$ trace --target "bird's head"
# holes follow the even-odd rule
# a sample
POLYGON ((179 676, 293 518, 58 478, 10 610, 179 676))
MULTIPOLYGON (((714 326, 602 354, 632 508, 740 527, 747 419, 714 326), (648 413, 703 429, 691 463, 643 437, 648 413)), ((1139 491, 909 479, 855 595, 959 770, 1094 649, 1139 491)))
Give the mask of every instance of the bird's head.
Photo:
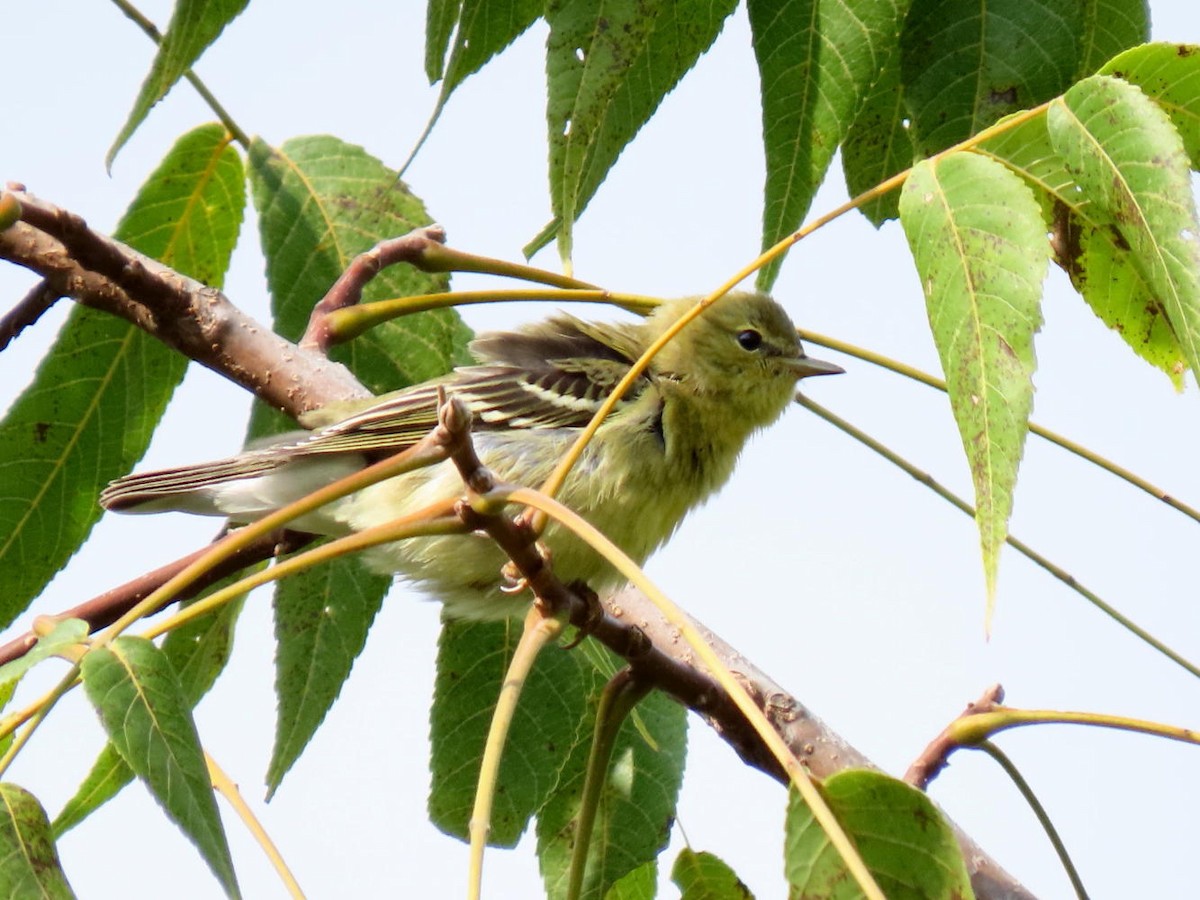
MULTIPOLYGON (((697 393, 728 397, 734 402, 764 411, 753 418, 774 419, 793 397, 797 380, 810 376, 842 373, 840 366, 805 356, 794 325, 782 306, 763 293, 739 292, 726 295, 689 324, 660 354, 655 369, 689 383, 697 393)), ((695 304, 694 297, 665 302, 652 316, 653 323, 664 330, 695 304)))

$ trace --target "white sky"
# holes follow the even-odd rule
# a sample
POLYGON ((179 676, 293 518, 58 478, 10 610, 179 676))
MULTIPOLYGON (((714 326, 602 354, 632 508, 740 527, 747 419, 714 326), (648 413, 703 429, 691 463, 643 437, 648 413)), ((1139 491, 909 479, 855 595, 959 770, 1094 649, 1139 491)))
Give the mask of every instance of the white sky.
MULTIPOLYGON (((1011 551, 1004 555, 993 638, 983 639, 983 595, 974 525, 916 483, 798 408, 748 449, 738 474, 720 497, 694 516, 649 568, 659 584, 895 775, 984 686, 1000 680, 1016 706, 1107 711, 1194 726, 1200 685, 1011 551)), ((270 805, 260 803, 274 720, 269 597, 256 594, 242 618, 233 662, 197 715, 205 746, 241 785, 310 896, 458 896, 465 881, 466 848, 425 821, 427 712, 438 610, 393 591, 340 701, 270 805)), ((755 256, 758 246, 762 173, 755 73, 743 11, 625 155, 576 230, 576 274, 616 289, 671 295, 707 291, 755 256)), ((0 174, 110 230, 136 189, 181 132, 213 118, 186 84, 155 109, 106 176, 102 162, 152 59, 153 46, 109 4, 14 3, 4 12, 7 140, 0 154, 0 174)), ((423 4, 339 4, 258 0, 196 67, 243 128, 277 143, 297 134, 334 133, 397 166, 420 131, 436 94, 423 83, 423 4)), ((1168 896, 1190 880, 1199 789, 1196 748, 1091 729, 1045 727, 1000 738, 1052 813, 1094 897, 1168 896)), ((1011 529, 1188 657, 1200 660, 1194 574, 1195 524, 1037 440, 1029 441, 1011 529)), ((547 218, 541 26, 460 89, 406 179, 461 249, 513 259, 547 218)), ((1102 327, 1055 269, 1047 285, 1034 419, 1082 441, 1193 503, 1200 502, 1195 466, 1198 426, 1194 381, 1182 397, 1102 327)), ((876 232, 856 215, 837 222, 794 250, 774 291, 799 323, 937 370, 918 284, 898 225, 876 232)), ((80 897, 142 897, 209 898, 220 891, 197 854, 137 784, 61 842, 63 862, 80 897)), ((680 815, 693 847, 721 854, 761 898, 782 895, 780 841, 784 793, 696 723, 680 815)), ((812 384, 810 394, 883 439, 961 493, 970 483, 945 398, 850 360, 849 375, 812 384)), ((1041 832, 1003 775, 981 755, 958 754, 931 793, 983 845, 1043 897, 1066 896, 1068 887, 1041 832)), ((58 611, 193 548, 213 534, 212 520, 109 517, 40 603, 38 612, 58 611)), ((228 410, 248 407, 246 396, 199 368, 181 389, 144 467, 202 460, 235 450, 244 427, 228 410)), ((56 813, 88 768, 103 739, 80 695, 66 701, 8 774, 56 813)), ((530 841, 515 853, 490 851, 485 874, 489 898, 528 897, 541 892, 530 841)), ((264 316, 266 290, 251 217, 225 287, 230 298, 264 316)), ((238 822, 226 815, 239 876, 248 898, 284 897, 283 889, 238 822)), ((0 358, 3 402, 22 388, 62 309, 0 358)), ((1200 16, 1187 0, 1155 0, 1155 37, 1200 42, 1200 16)), ((475 328, 511 324, 546 312, 495 307, 466 313, 475 328)), ((0 267, 0 306, 10 305, 34 282, 24 271, 0 267)), ((838 172, 813 206, 820 213, 845 197, 838 172)), ((170 4, 153 2, 144 11, 165 26, 170 4)))

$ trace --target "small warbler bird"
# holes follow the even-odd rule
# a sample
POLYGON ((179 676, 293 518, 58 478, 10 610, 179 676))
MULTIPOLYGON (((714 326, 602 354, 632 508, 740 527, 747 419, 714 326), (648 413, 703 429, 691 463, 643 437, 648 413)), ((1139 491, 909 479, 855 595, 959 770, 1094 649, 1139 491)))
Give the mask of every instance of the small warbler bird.
MULTIPOLYGON (((696 303, 693 297, 666 302, 636 324, 597 324, 561 314, 515 331, 484 334, 469 345, 479 364, 373 400, 346 418, 309 432, 288 435, 225 460, 127 476, 108 485, 99 500, 107 509, 128 512, 180 511, 225 516, 236 522, 251 522, 377 459, 413 445, 437 423, 437 387, 463 400, 473 415, 473 440, 482 462, 503 482, 538 487, 642 351, 696 303)), ((559 499, 587 519, 640 564, 671 536, 686 514, 725 484, 749 435, 777 420, 792 399, 799 378, 843 372, 840 367, 805 356, 792 321, 777 303, 761 293, 733 293, 716 302, 667 344, 604 421, 560 490, 559 499)), ((365 551, 370 567, 404 576, 443 602, 450 617, 495 619, 522 612, 528 602, 501 590, 505 554, 484 535, 415 537, 365 551)), ((374 526, 464 492, 457 470, 449 461, 378 483, 296 520, 293 527, 325 535, 342 535, 374 526)), ((580 580, 599 592, 619 584, 617 573, 579 539, 552 523, 543 534, 556 574, 565 582, 580 580)))

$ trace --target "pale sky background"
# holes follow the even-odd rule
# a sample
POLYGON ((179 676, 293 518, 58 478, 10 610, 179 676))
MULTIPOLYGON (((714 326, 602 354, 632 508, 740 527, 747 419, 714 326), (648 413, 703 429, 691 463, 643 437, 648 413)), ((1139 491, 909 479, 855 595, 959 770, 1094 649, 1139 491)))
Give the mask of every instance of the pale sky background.
MULTIPOLYGON (((801 409, 755 440, 723 495, 694 515, 649 568, 657 582, 883 767, 897 776, 965 703, 998 680, 1015 706, 1106 711, 1196 727, 1200 684, 1013 552, 1004 554, 992 639, 983 638, 983 589, 974 524, 912 480, 801 409)), ((274 718, 269 596, 254 595, 241 618, 233 662, 196 714, 205 746, 242 787, 310 897, 462 896, 467 849, 426 822, 427 729, 438 607, 394 590, 338 703, 270 805, 261 802, 274 718)), ((708 291, 758 252, 762 174, 757 78, 743 9, 625 154, 576 230, 576 274, 613 288, 668 296, 708 291)), ((153 56, 153 45, 110 4, 49 1, 5 6, 6 137, 0 173, 109 231, 140 184, 182 132, 213 118, 187 84, 176 87, 105 174, 103 155, 125 118, 153 56)), ((333 133, 398 166, 422 128, 436 94, 423 80, 423 3, 338 3, 256 0, 196 66, 242 128, 276 143, 300 134, 333 133)), ((1042 726, 999 738, 1043 799, 1095 898, 1182 895, 1193 880, 1200 749, 1143 737, 1078 728, 1042 726)), ((1196 524, 1037 439, 1029 440, 1011 529, 1185 655, 1200 660, 1195 580, 1196 524)), ((512 259, 547 219, 542 28, 540 24, 458 92, 406 179, 460 249, 512 259)), ((1034 416, 1196 504, 1200 499, 1195 460, 1200 428, 1194 379, 1180 396, 1095 319, 1056 268, 1047 283, 1034 416)), ((917 278, 897 223, 878 232, 852 214, 794 249, 774 292, 800 324, 937 370, 917 278)), ((81 898, 216 898, 218 882, 138 784, 60 842, 65 869, 81 898)), ((721 854, 761 899, 783 896, 780 831, 786 794, 695 721, 679 818, 693 847, 721 854)), ((842 358, 849 374, 810 385, 812 396, 869 430, 961 493, 969 490, 968 472, 944 396, 842 358)), ((983 755, 960 753, 930 792, 952 817, 1041 897, 1066 897, 1070 890, 1041 831, 1003 774, 983 755)), ((106 519, 37 606, 46 613, 65 608, 207 542, 215 522, 177 516, 106 519)), ((194 366, 142 468, 220 457, 239 447, 248 396, 194 366)), ((89 768, 103 736, 77 691, 54 714, 6 777, 35 792, 53 817, 89 768)), ((537 897, 541 890, 530 839, 515 852, 489 851, 484 884, 489 898, 537 897)), ((224 290, 253 315, 266 316, 266 282, 251 214, 224 290)), ((66 302, 0 357, 0 403, 17 394, 66 309, 66 302)), ((284 890, 236 818, 224 816, 246 897, 283 898, 284 890)), ((1155 38, 1200 42, 1200 14, 1189 0, 1154 0, 1155 38)), ((542 316, 547 309, 469 309, 468 323, 486 328, 542 316)), ((9 306, 34 282, 26 271, 0 266, 0 305, 9 306)), ((839 169, 813 207, 825 212, 845 197, 839 169)), ((165 27, 171 4, 159 0, 143 10, 165 27)), ((535 260, 553 268, 553 250, 535 260)))

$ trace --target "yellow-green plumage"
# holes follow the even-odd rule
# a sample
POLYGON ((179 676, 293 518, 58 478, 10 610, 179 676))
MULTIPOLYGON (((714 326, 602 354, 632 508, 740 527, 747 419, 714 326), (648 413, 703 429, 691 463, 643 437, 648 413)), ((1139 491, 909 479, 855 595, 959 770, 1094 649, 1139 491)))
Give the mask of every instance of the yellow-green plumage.
MULTIPOLYGON (((464 400, 474 414, 474 443, 483 462, 504 482, 540 486, 634 360, 696 301, 689 298, 665 303, 642 323, 598 325, 561 314, 518 331, 483 335, 470 347, 480 363, 437 380, 381 397, 342 420, 228 460, 130 476, 113 483, 100 497, 107 508, 143 512, 178 509, 250 521, 362 466, 372 457, 409 447, 435 424, 437 385, 464 400)), ((641 562, 670 536, 688 511, 725 484, 749 435, 777 419, 792 398, 798 378, 841 370, 804 356, 793 325, 779 305, 765 295, 739 292, 716 302, 663 349, 599 429, 560 491, 559 499, 589 520, 634 559, 641 562)), ((403 575, 446 604, 450 616, 496 619, 520 611, 529 600, 500 592, 503 553, 482 535, 415 538, 367 551, 371 567, 403 575)), ((462 493, 461 479, 449 462, 377 484, 306 517, 298 526, 318 533, 341 534, 370 527, 462 493)), ((577 539, 551 524, 544 536, 556 574, 565 581, 583 580, 599 591, 614 584, 617 574, 577 539)))

